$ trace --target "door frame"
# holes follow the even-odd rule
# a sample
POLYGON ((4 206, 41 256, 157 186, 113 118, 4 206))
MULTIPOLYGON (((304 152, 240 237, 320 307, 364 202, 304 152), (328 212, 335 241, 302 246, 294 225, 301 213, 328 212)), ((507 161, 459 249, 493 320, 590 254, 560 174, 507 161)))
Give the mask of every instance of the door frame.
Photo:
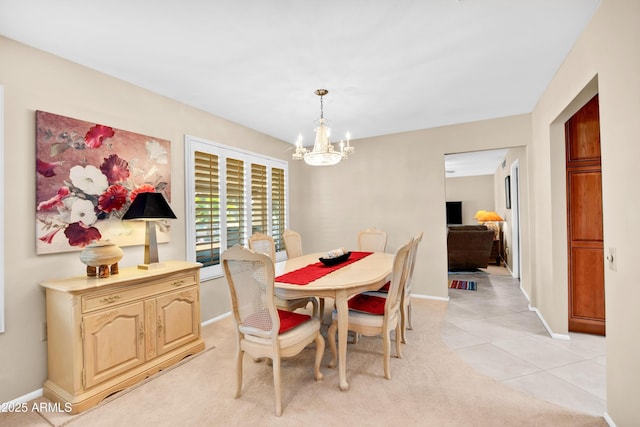
MULTIPOLYGON (((555 325, 550 327, 550 333, 556 338, 570 340, 568 333, 569 314, 568 261, 567 245, 568 240, 566 174, 565 122, 572 116, 594 96, 598 93, 598 78, 596 74, 573 98, 568 100, 566 107, 554 118, 549 127, 550 138, 548 147, 550 180, 549 189, 551 195, 550 212, 550 222, 546 231, 551 240, 551 249, 547 259, 549 263, 549 280, 563 285, 564 290, 556 294, 549 306, 550 314, 546 315, 556 319, 555 325)), ((532 297, 532 306, 539 304, 537 295, 533 292, 532 297)), ((607 285, 605 279, 605 290, 607 285)))
POLYGON ((511 257, 511 269, 512 277, 516 278, 520 278, 521 253, 520 248, 520 198, 519 173, 520 169, 519 160, 517 159, 510 165, 511 182, 510 180, 511 202, 511 257))
POLYGON ((599 106, 599 100, 597 92, 573 114, 565 123, 565 171, 567 215, 568 329, 571 332, 605 335, 606 321, 604 295, 605 291, 604 274, 605 266, 604 233, 602 181, 602 166, 599 113, 597 117, 597 128, 593 125, 599 106), (590 131, 588 141, 598 141, 587 148, 592 150, 582 156, 581 145, 575 145, 587 131, 582 127, 586 122, 590 131), (600 215, 596 216, 597 208, 588 202, 598 202, 599 198, 600 215), (583 208, 583 201, 587 201, 587 206, 594 208, 596 212, 588 211, 583 208), (573 233, 577 224, 577 230, 586 233, 576 237, 573 233), (573 188, 576 182, 582 182, 586 187, 573 188), (602 227, 594 228, 590 223, 597 222, 596 217, 602 227), (584 295, 595 297, 584 304, 584 295), (575 263, 585 263, 584 269, 575 267, 575 263), (588 115, 586 119, 579 118, 583 111, 588 115), (587 185, 582 179, 592 179, 591 184, 587 185), (575 127, 570 124, 575 120, 581 120, 575 127), (577 217, 573 217, 575 212, 582 213, 577 217), (583 301, 583 305, 579 305, 577 301, 583 301), (597 302, 597 306, 590 305, 597 302))

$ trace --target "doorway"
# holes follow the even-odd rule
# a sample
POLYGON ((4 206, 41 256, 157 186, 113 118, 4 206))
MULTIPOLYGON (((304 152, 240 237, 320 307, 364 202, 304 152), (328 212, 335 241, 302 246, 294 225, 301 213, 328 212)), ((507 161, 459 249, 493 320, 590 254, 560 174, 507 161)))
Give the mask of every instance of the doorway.
POLYGON ((605 335, 604 251, 602 203, 602 182, 598 94, 597 94, 565 122, 565 134, 567 210, 567 237, 569 312, 569 331, 605 335))
POLYGON ((491 149, 459 153, 449 153, 444 156, 446 177, 445 182, 445 196, 447 202, 455 201, 462 204, 462 224, 467 225, 477 224, 476 213, 481 210, 495 211, 504 220, 497 225, 500 227, 498 251, 500 262, 492 261, 491 265, 500 263, 513 278, 520 279, 521 264, 520 228, 521 188, 521 159, 526 163, 526 146, 516 146, 511 148, 491 149))

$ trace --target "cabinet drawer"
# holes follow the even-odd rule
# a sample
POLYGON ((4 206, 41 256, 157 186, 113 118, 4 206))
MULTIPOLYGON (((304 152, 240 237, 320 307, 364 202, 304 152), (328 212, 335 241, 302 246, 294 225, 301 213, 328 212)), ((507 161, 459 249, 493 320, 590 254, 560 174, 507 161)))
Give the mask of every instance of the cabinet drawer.
POLYGON ((175 290, 194 285, 198 283, 197 271, 186 274, 182 273, 167 277, 153 282, 137 283, 128 284, 124 286, 113 287, 107 290, 99 291, 82 296, 82 312, 84 313, 100 309, 125 303, 169 291, 175 290))

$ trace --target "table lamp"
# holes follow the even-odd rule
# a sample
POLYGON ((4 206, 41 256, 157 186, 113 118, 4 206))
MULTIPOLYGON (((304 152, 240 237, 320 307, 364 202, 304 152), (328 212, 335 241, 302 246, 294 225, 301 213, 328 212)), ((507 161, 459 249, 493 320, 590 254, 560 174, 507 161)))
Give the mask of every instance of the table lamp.
POLYGON ((144 264, 138 265, 139 269, 150 269, 162 267, 158 259, 158 252, 156 232, 156 221, 163 219, 177 219, 163 195, 159 193, 144 192, 138 194, 123 217, 123 220, 141 220, 146 222, 145 245, 144 264))
POLYGON ((499 238, 500 224, 504 219, 500 215, 493 211, 479 211, 476 215, 476 219, 480 222, 484 224, 489 228, 493 230, 495 234, 495 239, 499 238))
POLYGON ((488 211, 485 210, 478 210, 474 216, 474 220, 475 219, 480 223, 482 222, 480 218, 488 211))

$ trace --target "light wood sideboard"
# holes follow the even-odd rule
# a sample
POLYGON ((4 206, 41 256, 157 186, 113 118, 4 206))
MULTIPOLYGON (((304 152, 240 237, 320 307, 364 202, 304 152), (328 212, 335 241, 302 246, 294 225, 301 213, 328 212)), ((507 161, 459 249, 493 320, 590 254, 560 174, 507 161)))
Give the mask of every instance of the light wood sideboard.
POLYGON ((149 270, 126 268, 107 278, 100 278, 83 276, 42 282, 41 286, 46 290, 48 357, 48 377, 43 387, 44 396, 55 402, 71 404, 71 413, 78 413, 97 404, 106 397, 134 384, 183 359, 204 349, 200 326, 200 288, 199 275, 201 264, 181 261, 167 261, 160 268, 149 270))

